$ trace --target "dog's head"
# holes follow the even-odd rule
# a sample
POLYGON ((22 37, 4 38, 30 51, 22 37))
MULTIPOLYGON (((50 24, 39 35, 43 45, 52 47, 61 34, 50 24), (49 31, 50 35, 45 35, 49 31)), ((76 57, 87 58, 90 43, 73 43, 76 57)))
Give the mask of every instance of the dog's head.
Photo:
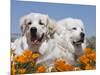
POLYGON ((80 19, 76 19, 68 18, 69 19, 65 19, 63 20, 58 22, 59 26, 60 24, 60 29, 59 33, 63 33, 66 39, 67 38, 68 39, 69 38, 72 43, 78 45, 83 43, 85 39, 85 33, 84 26, 82 25, 84 25, 82 21, 80 19))
POLYGON ((22 34, 24 36, 26 36, 29 42, 34 45, 39 44, 42 42, 45 37, 52 37, 50 36, 54 33, 55 29, 54 31, 55 26, 54 28, 55 24, 54 21, 49 18, 48 15, 46 15, 38 13, 31 13, 27 15, 25 15, 25 16, 21 18, 20 23, 22 34))

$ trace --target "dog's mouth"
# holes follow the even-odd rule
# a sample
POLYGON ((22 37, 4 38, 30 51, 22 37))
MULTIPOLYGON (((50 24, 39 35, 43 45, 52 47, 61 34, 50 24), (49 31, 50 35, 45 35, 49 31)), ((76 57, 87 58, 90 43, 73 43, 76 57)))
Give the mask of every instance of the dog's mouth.
POLYGON ((35 45, 40 44, 44 36, 44 32, 41 36, 42 37, 38 37, 37 35, 32 36, 34 35, 31 35, 31 41, 33 45, 35 45))
POLYGON ((81 39, 77 41, 73 41, 73 44, 77 45, 81 45, 84 41, 83 37, 82 39, 81 39))

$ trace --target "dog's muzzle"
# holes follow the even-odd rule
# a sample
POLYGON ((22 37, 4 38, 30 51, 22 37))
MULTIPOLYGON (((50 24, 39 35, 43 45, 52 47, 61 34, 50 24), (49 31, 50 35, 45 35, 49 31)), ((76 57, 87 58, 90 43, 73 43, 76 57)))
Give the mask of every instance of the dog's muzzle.
POLYGON ((80 34, 80 40, 76 41, 73 41, 73 44, 79 45, 84 42, 85 35, 82 31, 80 34))
POLYGON ((73 44, 78 45, 82 44, 84 41, 84 39, 81 39, 77 41, 73 41, 73 44))
POLYGON ((37 36, 37 28, 35 27, 33 27, 30 29, 31 39, 32 44, 39 44, 42 40, 44 36, 44 32, 41 36, 42 37, 37 36))

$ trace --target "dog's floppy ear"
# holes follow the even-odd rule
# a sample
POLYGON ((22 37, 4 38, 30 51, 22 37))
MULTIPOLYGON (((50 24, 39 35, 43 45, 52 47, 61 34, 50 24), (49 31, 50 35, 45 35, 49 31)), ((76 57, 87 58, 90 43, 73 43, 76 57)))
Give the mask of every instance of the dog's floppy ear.
POLYGON ((47 35, 48 33, 49 38, 53 38, 53 34, 55 33, 56 29, 56 22, 55 21, 48 18, 47 21, 47 26, 48 30, 47 35))
POLYGON ((26 27, 26 23, 27 19, 26 16, 22 16, 24 17, 21 17, 20 22, 20 26, 22 34, 22 37, 24 35, 26 27))

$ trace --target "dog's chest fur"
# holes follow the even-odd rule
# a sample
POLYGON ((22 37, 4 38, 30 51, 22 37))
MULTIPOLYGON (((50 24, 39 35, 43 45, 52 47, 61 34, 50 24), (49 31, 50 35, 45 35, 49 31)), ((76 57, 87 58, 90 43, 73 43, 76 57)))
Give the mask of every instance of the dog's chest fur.
POLYGON ((76 58, 81 57, 79 56, 83 55, 83 51, 81 43, 80 45, 74 45, 75 48, 75 52, 76 58))

